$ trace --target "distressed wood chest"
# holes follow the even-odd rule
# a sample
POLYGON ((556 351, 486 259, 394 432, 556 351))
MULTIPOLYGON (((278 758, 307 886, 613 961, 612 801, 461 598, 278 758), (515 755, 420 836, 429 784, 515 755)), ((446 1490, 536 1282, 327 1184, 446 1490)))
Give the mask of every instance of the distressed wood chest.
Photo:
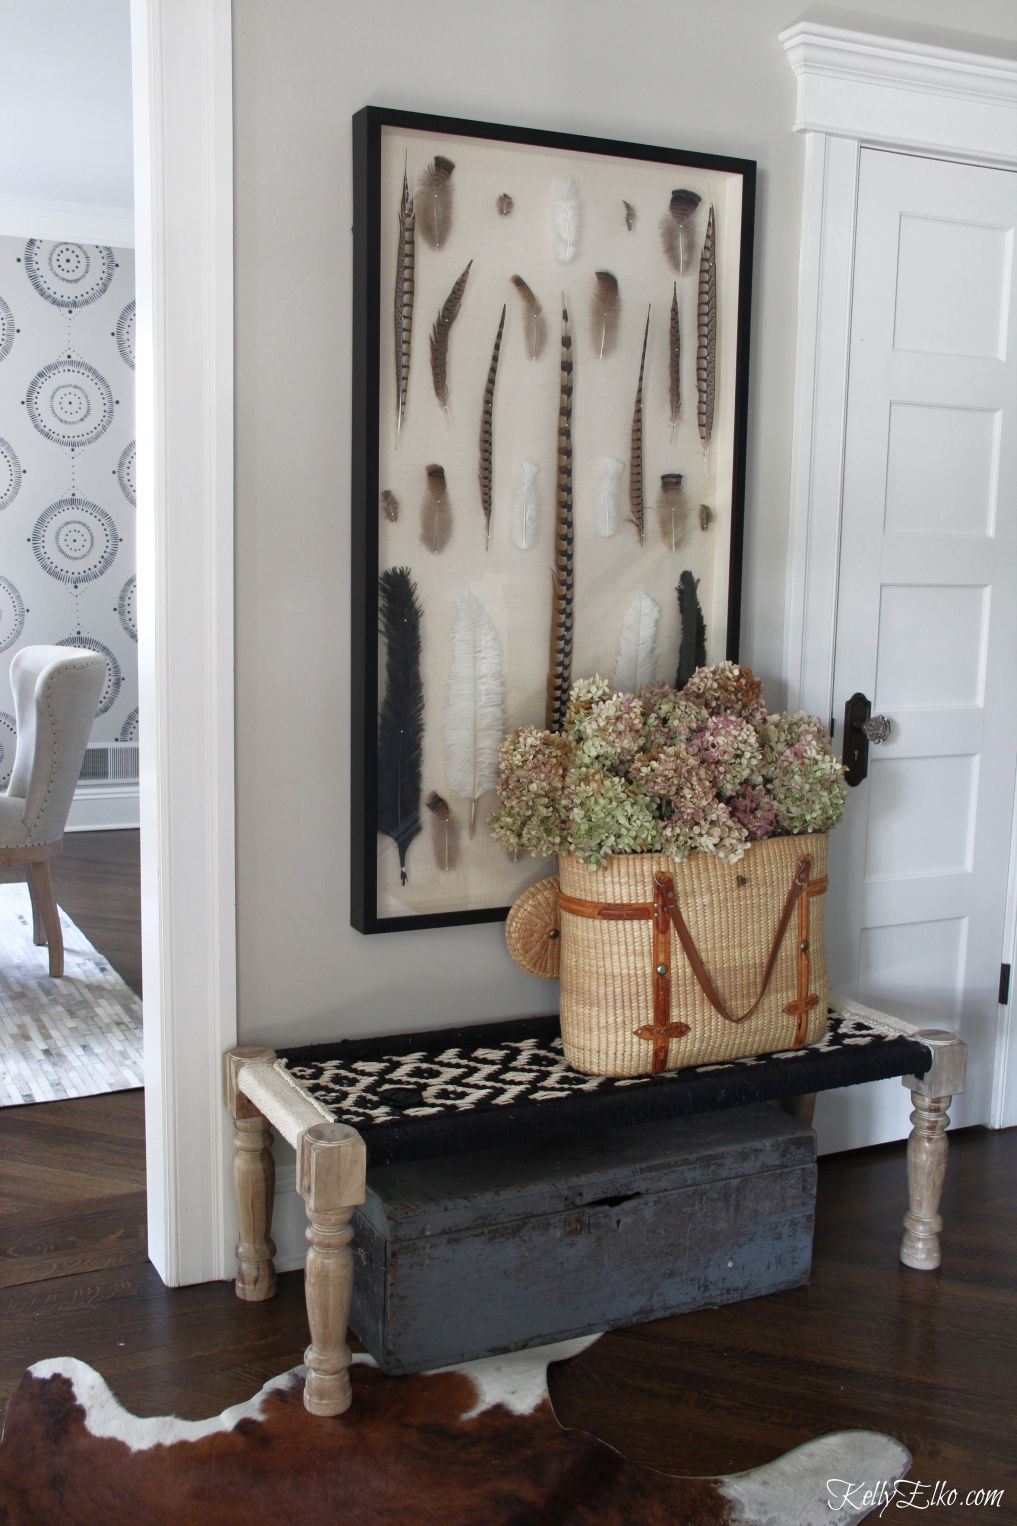
POLYGON ((766 1294, 806 1283, 810 1271, 815 1199, 815 1135, 772 1102, 715 1113, 612 1128, 564 1141, 490 1149, 372 1168, 367 1173, 367 1199, 355 1216, 352 1330, 388 1372, 414 1371, 766 1294))

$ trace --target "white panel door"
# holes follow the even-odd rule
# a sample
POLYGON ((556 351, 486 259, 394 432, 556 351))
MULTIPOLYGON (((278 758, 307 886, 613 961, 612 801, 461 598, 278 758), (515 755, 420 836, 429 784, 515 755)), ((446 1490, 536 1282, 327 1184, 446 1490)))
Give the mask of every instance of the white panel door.
MULTIPOLYGON (((990 1100, 1017 746, 1017 309, 1014 274, 1017 174, 881 151, 861 151, 835 662, 835 750, 842 745, 845 700, 861 690, 892 724, 888 741, 870 746, 868 778, 849 793, 845 822, 833 833, 827 922, 832 983, 837 990, 923 1026, 956 1029, 969 1045, 968 1091, 951 1112, 955 1124, 986 1122, 990 1100)), ((908 1098, 897 1082, 832 1095, 817 1114, 821 1148, 847 1148, 906 1134, 908 1098)))

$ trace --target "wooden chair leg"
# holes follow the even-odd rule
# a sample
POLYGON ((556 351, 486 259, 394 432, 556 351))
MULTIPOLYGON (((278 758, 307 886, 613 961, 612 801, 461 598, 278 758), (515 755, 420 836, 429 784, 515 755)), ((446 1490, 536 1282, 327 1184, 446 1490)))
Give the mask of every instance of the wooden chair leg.
POLYGON ((275 1185, 275 1168, 271 1150, 272 1137, 265 1119, 255 1106, 237 1089, 238 1070, 245 1064, 272 1064, 275 1059, 275 1052, 263 1045, 235 1048, 224 1056, 224 1092, 226 1104, 234 1121, 234 1156, 233 1179, 240 1233, 236 1247, 238 1265, 235 1287, 237 1296, 246 1301, 262 1301, 272 1297, 276 1290, 276 1275, 273 1260, 276 1248, 270 1234, 275 1185))
POLYGON ((355 1206, 365 1201, 366 1149, 359 1133, 345 1125, 324 1123, 311 1126, 301 1137, 298 1159, 298 1186, 307 1208, 309 1249, 305 1267, 305 1292, 311 1341, 305 1353, 307 1373, 303 1405, 311 1414, 332 1416, 348 1410, 352 1397, 349 1376, 351 1354, 346 1340, 353 1285, 352 1217, 355 1206))
POLYGON ((61 926, 53 890, 49 859, 43 859, 28 863, 26 867, 33 912, 33 934, 36 945, 47 944, 49 953, 49 975, 57 979, 64 974, 64 952, 61 926))
POLYGON ((948 1110, 953 1096, 964 1091, 967 1046, 952 1033, 936 1030, 918 1032, 915 1037, 933 1049, 933 1063, 924 1077, 904 1076, 903 1083, 911 1092, 914 1110, 911 1114, 912 1130, 908 1141, 907 1158, 910 1206, 905 1218, 900 1257, 904 1265, 921 1270, 935 1269, 941 1262, 940 1233, 943 1221, 938 1212, 945 1175, 948 1149, 946 1133, 949 1122, 948 1110))

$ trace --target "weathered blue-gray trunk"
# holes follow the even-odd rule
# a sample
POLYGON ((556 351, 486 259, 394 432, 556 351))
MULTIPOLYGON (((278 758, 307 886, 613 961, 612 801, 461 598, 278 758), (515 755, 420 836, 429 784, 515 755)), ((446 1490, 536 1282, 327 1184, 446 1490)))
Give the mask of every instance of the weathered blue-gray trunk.
POLYGON ((369 1170, 367 1202, 357 1211, 352 1329, 388 1372, 420 1370, 799 1286, 809 1277, 815 1202, 815 1135, 773 1103, 643 1125, 620 1127, 554 1144, 494 1149, 369 1170))

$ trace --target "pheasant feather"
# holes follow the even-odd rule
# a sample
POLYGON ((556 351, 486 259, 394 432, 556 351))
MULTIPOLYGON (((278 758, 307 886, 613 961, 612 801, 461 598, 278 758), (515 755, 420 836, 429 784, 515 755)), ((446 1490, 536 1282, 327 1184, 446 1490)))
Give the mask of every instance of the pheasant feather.
POLYGON ((572 411, 573 381, 572 343, 568 311, 563 297, 562 316, 556 495, 555 558, 552 573, 552 610, 545 729, 561 732, 564 724, 571 678, 573 635, 574 561, 572 411))
POLYGON ((672 440, 678 421, 681 403, 680 372, 681 347, 679 305, 677 295, 677 282, 673 286, 673 295, 670 313, 669 346, 669 400, 672 440))
POLYGON ((392 839, 398 849, 401 883, 407 883, 406 860, 408 848, 421 830, 420 813, 422 744, 424 701, 421 674, 421 607, 407 567, 388 568, 379 578, 379 609, 381 633, 385 642, 385 691, 379 718, 377 752, 377 830, 392 839))
POLYGON ((532 360, 538 359, 543 351, 546 340, 546 320, 543 314, 541 305, 532 290, 522 277, 517 274, 511 278, 519 293, 523 304, 523 320, 526 350, 532 360))
POLYGON ((697 668, 706 665, 706 636, 705 623, 698 597, 698 581, 690 571, 686 570, 680 576, 677 592, 681 631, 678 668, 674 688, 682 689, 697 668))
POLYGON ((407 175, 405 169, 399 217, 399 227, 394 294, 394 325, 397 426, 396 432, 398 439, 406 405, 410 360, 414 293, 415 243, 415 217, 413 201, 409 194, 407 175))
POLYGON ((596 532, 602 537, 607 538, 617 533, 620 521, 621 484, 624 471, 624 463, 614 458, 607 457, 604 461, 602 470, 595 489, 594 517, 596 532))
POLYGON ((479 481, 482 511, 484 515, 486 536, 485 549, 490 550, 490 536, 492 505, 493 463, 493 404, 500 350, 507 306, 503 306, 484 391, 479 443, 479 481))
POLYGON ((619 652, 612 683, 613 688, 619 692, 634 693, 643 685, 654 681, 656 666, 656 639, 660 608, 658 604, 644 592, 636 594, 624 618, 620 640, 619 652))
POLYGON ((635 526, 640 544, 644 543, 644 522, 645 518, 643 476, 643 382, 650 314, 648 307, 631 430, 631 443, 629 469, 629 484, 630 522, 635 526))
POLYGON ((453 206, 453 191, 451 179, 455 166, 448 158, 438 155, 419 176, 418 180, 416 201, 419 223, 422 234, 433 249, 437 250, 445 244, 452 224, 453 206))
POLYGON ((457 614, 453 635, 453 655, 447 689, 444 721, 445 771, 448 790, 453 796, 470 800, 470 837, 474 834, 478 798, 494 787, 497 776, 498 751, 504 735, 504 686, 502 648, 495 627, 479 598, 468 590, 455 595, 457 614))
POLYGON ((435 791, 431 791, 424 803, 431 814, 431 834, 436 864, 440 871, 447 872, 457 867, 459 852, 459 829, 447 801, 435 791))
POLYGON ((688 190, 676 189, 672 193, 668 210, 660 225, 661 238, 664 251, 670 262, 680 275, 691 267, 692 231, 692 220, 701 200, 700 195, 688 190))
POLYGON ((712 436, 714 419, 716 374, 717 312, 717 276, 714 210, 711 206, 701 255, 698 294, 698 336, 697 359, 698 414, 699 432, 706 454, 712 436))
POLYGON ((610 271, 603 270, 595 272, 595 286, 591 309, 593 341, 599 359, 611 353, 616 346, 621 304, 617 277, 610 271))
POLYGON ((440 553, 448 545, 452 531, 452 509, 448 496, 445 472, 440 464, 431 464, 426 467, 426 490, 420 512, 420 542, 429 552, 440 553))
POLYGON ((511 520, 513 544, 521 551, 531 549, 536 538, 537 516, 537 499, 535 481, 538 469, 535 463, 524 461, 521 465, 512 501, 511 520))
POLYGON ((554 181, 553 191, 552 224, 555 257, 561 263, 568 263, 575 257, 578 247, 580 220, 578 185, 573 177, 554 181))
POLYGON ((433 326, 430 338, 431 368, 434 391, 447 416, 449 397, 448 372, 448 347, 451 327, 459 313, 472 264, 472 259, 456 281, 433 326))

